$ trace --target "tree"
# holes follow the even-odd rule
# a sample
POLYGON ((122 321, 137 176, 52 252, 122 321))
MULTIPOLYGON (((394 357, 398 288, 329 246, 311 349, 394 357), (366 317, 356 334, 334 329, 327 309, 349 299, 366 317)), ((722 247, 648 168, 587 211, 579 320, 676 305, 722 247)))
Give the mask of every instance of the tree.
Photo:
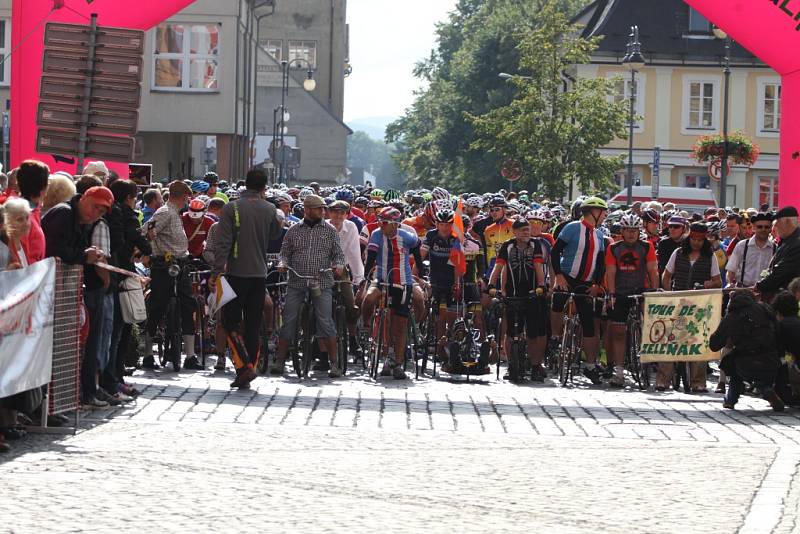
POLYGON ((387 141, 395 143, 399 149, 394 159, 415 187, 443 185, 451 189, 479 191, 502 187, 505 182, 500 175, 501 156, 475 147, 477 135, 469 115, 482 115, 496 108, 508 105, 514 98, 515 88, 497 76, 502 72, 516 72, 519 64, 518 36, 522 31, 531 30, 538 24, 540 10, 551 3, 564 12, 572 15, 589 0, 460 0, 447 21, 437 26, 437 47, 428 58, 417 65, 413 74, 427 82, 427 87, 416 95, 415 101, 405 115, 387 127, 387 141))
POLYGON ((405 184, 405 177, 392 159, 394 152, 394 147, 371 137, 366 132, 357 131, 348 137, 347 152, 347 167, 360 167, 365 169, 376 176, 381 188, 403 188, 405 184))
POLYGON ((523 171, 521 187, 539 191, 553 198, 562 198, 574 179, 582 191, 606 192, 611 189, 614 172, 623 166, 624 157, 603 157, 597 149, 617 138, 626 138, 628 119, 625 102, 614 102, 611 97, 616 91, 616 81, 601 78, 575 79, 567 74, 575 65, 588 62, 600 38, 583 39, 554 4, 550 2, 539 15, 540 25, 536 29, 520 34, 520 72, 531 73, 529 77, 515 77, 512 81, 519 91, 508 105, 496 108, 480 116, 470 115, 469 119, 479 135, 471 147, 476 150, 484 150, 502 159, 520 161, 523 171))

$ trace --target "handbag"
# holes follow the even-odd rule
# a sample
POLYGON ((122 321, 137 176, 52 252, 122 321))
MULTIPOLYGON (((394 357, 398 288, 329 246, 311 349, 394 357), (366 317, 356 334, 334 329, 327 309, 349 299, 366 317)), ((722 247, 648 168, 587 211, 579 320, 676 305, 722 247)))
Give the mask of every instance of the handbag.
POLYGON ((147 320, 147 315, 144 294, 140 281, 137 278, 129 277, 120 282, 119 299, 122 319, 127 324, 137 324, 147 320))

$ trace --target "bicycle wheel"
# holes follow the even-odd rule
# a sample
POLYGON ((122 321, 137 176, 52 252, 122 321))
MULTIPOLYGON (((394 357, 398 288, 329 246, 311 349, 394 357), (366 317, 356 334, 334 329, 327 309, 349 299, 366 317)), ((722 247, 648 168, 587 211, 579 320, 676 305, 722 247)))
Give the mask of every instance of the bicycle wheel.
POLYGON ((377 380, 379 373, 379 366, 385 350, 385 326, 387 309, 383 309, 379 311, 378 320, 376 323, 376 330, 373 331, 373 349, 371 371, 371 376, 377 380))
POLYGON ((182 337, 178 306, 177 297, 172 297, 168 304, 165 316, 165 357, 172 365, 174 371, 178 373, 181 369, 181 351, 182 337))
POLYGON ((202 297, 197 297, 196 300, 196 328, 195 328, 198 341, 199 354, 198 355, 204 368, 206 364, 205 331, 206 322, 205 307, 205 302, 202 297))
POLYGON ((567 318, 564 322, 564 328, 561 343, 561 349, 559 353, 559 362, 558 366, 559 376, 559 381, 562 387, 566 386, 571 377, 572 368, 575 351, 575 331, 574 318, 567 318))
POLYGON ((513 340, 511 346, 511 354, 508 355, 508 369, 509 379, 513 382, 520 382, 524 373, 523 360, 525 353, 525 346, 524 341, 517 340, 513 340))
POLYGON ((306 304, 301 304, 297 319, 294 335, 294 347, 290 348, 292 360, 293 368, 299 379, 303 379, 302 372, 302 363, 300 351, 300 345, 302 338, 305 334, 302 328, 302 320, 306 304))
POLYGON ((348 326, 346 320, 344 306, 337 304, 335 314, 335 320, 337 335, 337 365, 342 375, 346 374, 348 359, 348 326))
POLYGON ((626 328, 626 336, 627 340, 626 344, 627 350, 626 360, 628 364, 628 369, 640 390, 647 389, 648 385, 646 382, 648 378, 645 366, 641 364, 640 356, 639 352, 640 348, 641 325, 636 321, 630 321, 626 328))
POLYGON ((428 360, 433 358, 434 366, 433 376, 435 377, 436 363, 436 350, 437 346, 436 333, 436 314, 432 305, 428 310, 427 316, 424 325, 424 342, 423 351, 422 374, 426 373, 428 360))
POLYGON ((313 358, 314 340, 313 322, 311 317, 312 311, 307 304, 302 307, 302 314, 300 315, 303 332, 301 347, 302 353, 302 378, 308 378, 311 364, 313 358))

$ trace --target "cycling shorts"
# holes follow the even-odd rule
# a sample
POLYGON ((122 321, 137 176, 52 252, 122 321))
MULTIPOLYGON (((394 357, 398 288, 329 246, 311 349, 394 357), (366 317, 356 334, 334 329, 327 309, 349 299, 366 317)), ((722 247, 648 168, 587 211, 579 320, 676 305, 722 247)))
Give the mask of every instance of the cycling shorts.
MULTIPOLYGON (((602 305, 598 300, 598 305, 594 305, 594 298, 580 296, 587 295, 590 283, 579 281, 565 276, 568 286, 569 292, 577 294, 574 300, 582 329, 583 336, 587 338, 591 338, 595 337, 595 318, 601 318, 602 305)), ((553 294, 552 311, 560 313, 564 311, 568 296, 562 292, 557 292, 553 294)))
POLYGON ((452 286, 431 286, 432 293, 431 297, 439 310, 444 310, 455 311, 455 303, 453 295, 453 290, 452 286))
MULTIPOLYGON (((399 286, 392 285, 389 289, 389 309, 396 315, 400 317, 409 317, 410 313, 410 305, 412 297, 412 285, 403 286, 399 286)), ((374 282, 372 287, 379 287, 374 282)))
MULTIPOLYGON (((631 308, 633 304, 633 300, 623 295, 618 295, 615 299, 615 304, 613 308, 609 306, 607 309, 607 317, 611 322, 619 324, 626 324, 631 308)), ((634 293, 635 294, 641 294, 641 291, 634 293)))
POLYGON ((532 299, 523 303, 515 303, 506 307, 505 314, 506 328, 506 332, 509 337, 520 335, 523 323, 527 339, 531 339, 545 335, 545 317, 547 316, 542 314, 543 308, 540 299, 532 299))

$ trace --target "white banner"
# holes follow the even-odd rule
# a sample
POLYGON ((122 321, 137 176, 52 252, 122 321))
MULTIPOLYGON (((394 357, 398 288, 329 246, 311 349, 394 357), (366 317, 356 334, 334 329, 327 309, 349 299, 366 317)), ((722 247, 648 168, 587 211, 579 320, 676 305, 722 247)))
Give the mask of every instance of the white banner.
POLYGON ((681 361, 708 361, 720 359, 719 352, 710 351, 709 346, 709 337, 717 328, 721 320, 722 291, 718 289, 673 292, 645 293, 644 316, 640 356, 642 362, 681 361))
POLYGON ((51 380, 53 347, 53 323, 56 265, 54 258, 48 258, 23 269, 0 272, 0 398, 9 396, 47 384, 51 380))

